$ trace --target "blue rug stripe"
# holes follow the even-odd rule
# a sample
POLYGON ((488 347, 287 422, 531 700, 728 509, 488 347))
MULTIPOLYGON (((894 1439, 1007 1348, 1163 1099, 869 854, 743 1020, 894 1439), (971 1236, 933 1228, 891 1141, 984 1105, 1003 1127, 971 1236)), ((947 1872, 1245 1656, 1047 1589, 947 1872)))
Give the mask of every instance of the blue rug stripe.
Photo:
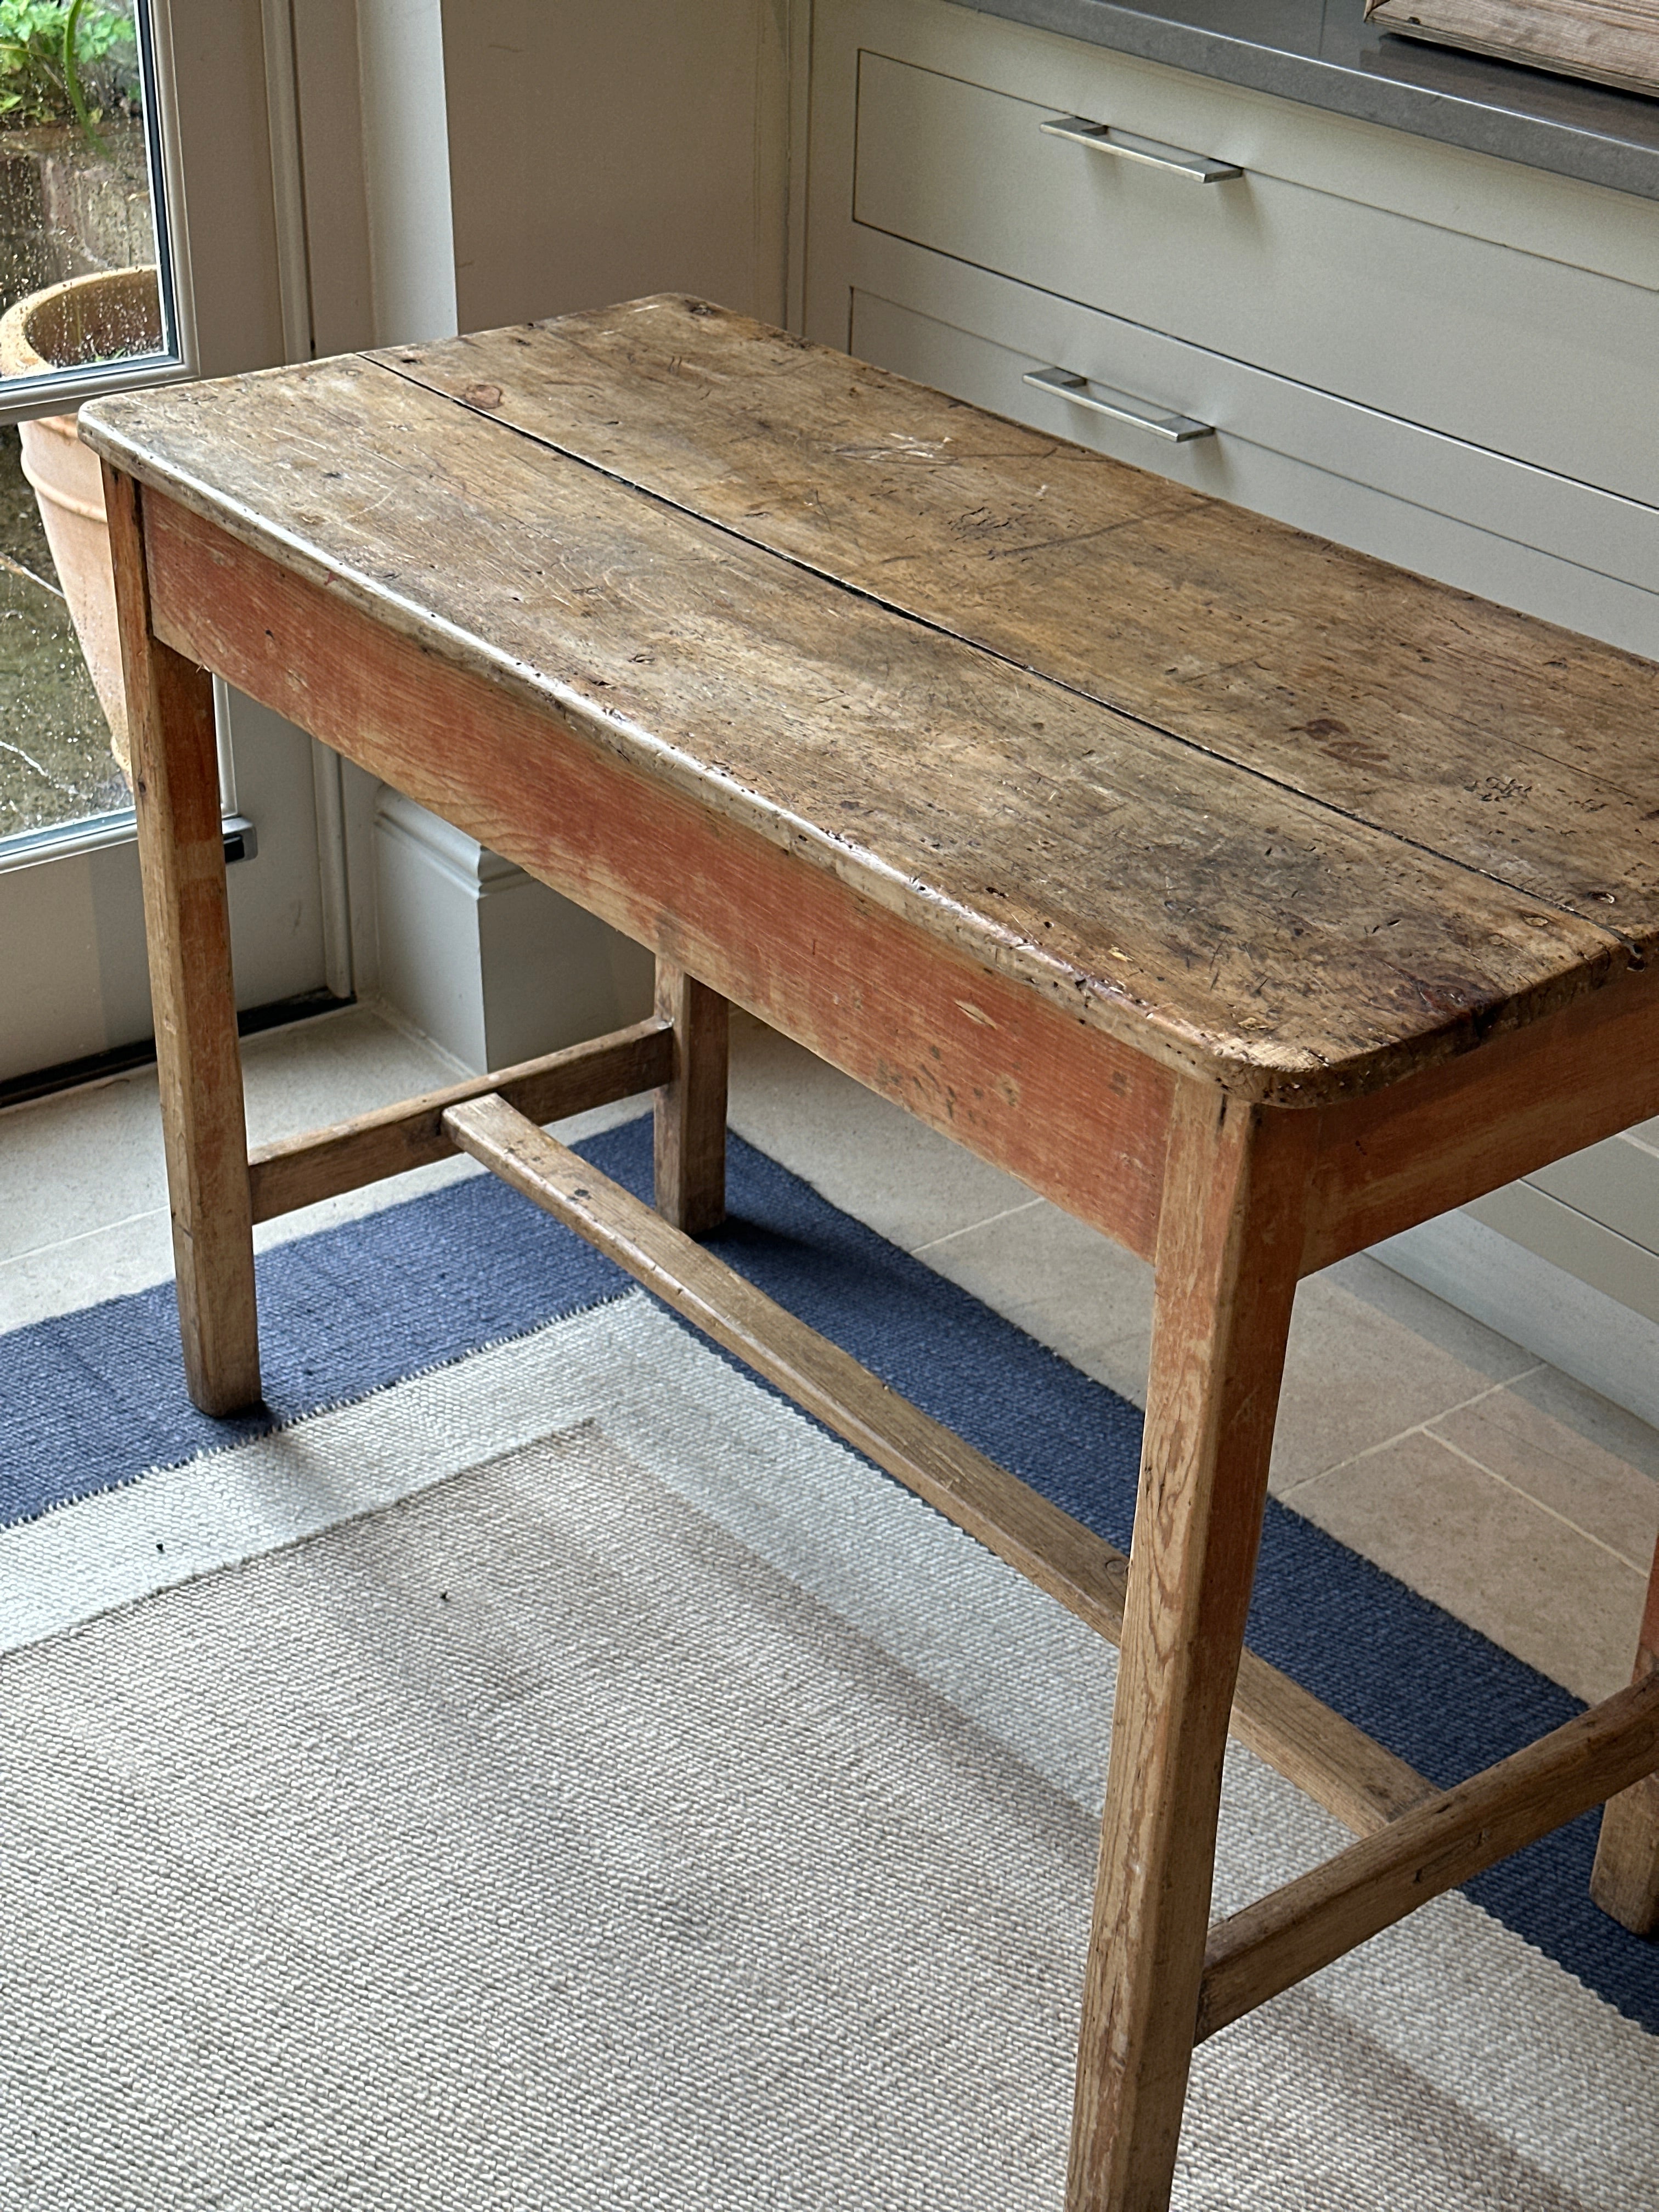
POLYGON ((550 1224, 492 1177, 483 1177, 269 1251, 258 1263, 266 1408, 247 1418, 218 1422, 198 1413, 185 1397, 173 1294, 170 1284, 0 1336, 0 1525, 32 1518, 56 1506, 271 1430, 599 1302, 630 1287, 619 1269, 576 1237, 550 1245, 550 1224))
MULTIPOLYGON (((267 1407, 260 1416, 222 1424, 198 1415, 185 1398, 170 1285, 0 1337, 0 1521, 17 1521, 376 1389, 623 1293, 628 1279, 589 1247, 485 1176, 270 1251, 258 1263, 267 1407)), ((711 1243, 732 1266, 915 1401, 1114 1543, 1127 1547, 1134 1513, 1140 1419, 1135 1409, 817 1195, 769 1159, 734 1139, 730 1166, 733 1218, 711 1243)), ((1583 1710, 1577 1700, 1288 1510, 1270 1500, 1250 1627, 1254 1647, 1443 1785, 1485 1765, 1583 1710)), ((1652 2033, 1659 2033, 1659 1948, 1631 1936, 1590 1905, 1586 1890, 1600 1816, 1594 1813, 1482 1876, 1469 1889, 1482 1905, 1652 2033)), ((581 1147, 595 1165, 644 1195, 650 1180, 649 1123, 636 1121, 581 1147)))

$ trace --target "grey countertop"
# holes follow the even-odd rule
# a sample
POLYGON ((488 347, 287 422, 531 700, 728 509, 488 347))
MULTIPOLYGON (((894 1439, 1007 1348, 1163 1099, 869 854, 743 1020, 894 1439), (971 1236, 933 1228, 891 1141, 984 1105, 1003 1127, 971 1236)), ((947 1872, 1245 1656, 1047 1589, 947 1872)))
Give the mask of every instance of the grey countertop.
POLYGON ((1053 31, 1227 82, 1443 142, 1659 200, 1659 100, 1645 98, 1383 33, 1363 21, 1363 0, 1146 0, 1134 7, 1113 0, 961 0, 982 13, 1053 31))

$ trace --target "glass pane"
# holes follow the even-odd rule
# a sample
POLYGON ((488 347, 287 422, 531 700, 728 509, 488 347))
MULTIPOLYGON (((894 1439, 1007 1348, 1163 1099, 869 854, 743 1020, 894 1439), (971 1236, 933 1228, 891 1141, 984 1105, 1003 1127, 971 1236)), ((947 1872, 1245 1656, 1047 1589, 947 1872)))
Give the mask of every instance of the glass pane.
POLYGON ((177 359, 166 262, 166 224, 156 218, 161 167, 149 55, 149 0, 0 0, 0 405, 39 406, 40 378, 64 380, 64 410, 0 433, 0 840, 118 810, 131 803, 120 762, 125 749, 111 574, 97 459, 75 437, 74 401, 125 368, 133 380, 177 359))
POLYGON ((149 97, 149 7, 139 0, 0 0, 0 379, 11 380, 148 357, 172 358, 172 337, 159 273, 154 103, 149 97))
POLYGON ((125 808, 132 804, 129 787, 112 750, 112 735, 61 592, 33 489, 21 473, 19 434, 9 427, 0 432, 0 840, 125 808))

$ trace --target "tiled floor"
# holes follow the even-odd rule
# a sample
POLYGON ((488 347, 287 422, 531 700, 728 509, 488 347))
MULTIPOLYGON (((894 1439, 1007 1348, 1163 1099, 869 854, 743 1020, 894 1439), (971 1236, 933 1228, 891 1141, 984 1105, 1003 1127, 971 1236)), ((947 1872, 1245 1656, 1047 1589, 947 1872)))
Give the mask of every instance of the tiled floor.
MULTIPOLYGON (((1272 1482, 1279 1497, 1583 1698, 1605 1696, 1626 1679, 1659 1514, 1659 1434, 1370 1259, 1360 1256, 1308 1281, 1299 1293, 1272 1482)), ((734 1037, 732 1120, 736 1129, 842 1206, 1116 1389, 1139 1401, 1145 1388, 1152 1272, 1054 1208, 753 1023, 739 1018, 734 1037)), ((143 1073, 0 1115, 0 1328, 15 1326, 161 1279, 170 1265, 154 1076, 143 1073)), ((365 1008, 254 1039, 246 1048, 251 1133, 256 1142, 453 1079, 444 1055, 365 1008)), ((456 1160, 266 1226, 264 1244, 478 1170, 456 1160)), ((621 1118, 627 1107, 574 1126, 621 1118)))

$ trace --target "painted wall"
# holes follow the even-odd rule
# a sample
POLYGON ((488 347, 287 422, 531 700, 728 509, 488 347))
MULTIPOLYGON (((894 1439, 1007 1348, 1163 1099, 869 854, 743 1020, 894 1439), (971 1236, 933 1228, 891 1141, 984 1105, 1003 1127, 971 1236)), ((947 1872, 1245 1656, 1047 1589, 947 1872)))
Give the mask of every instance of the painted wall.
POLYGON ((477 330, 675 288, 777 320, 783 317, 787 94, 786 0, 442 0, 459 327, 477 330))

